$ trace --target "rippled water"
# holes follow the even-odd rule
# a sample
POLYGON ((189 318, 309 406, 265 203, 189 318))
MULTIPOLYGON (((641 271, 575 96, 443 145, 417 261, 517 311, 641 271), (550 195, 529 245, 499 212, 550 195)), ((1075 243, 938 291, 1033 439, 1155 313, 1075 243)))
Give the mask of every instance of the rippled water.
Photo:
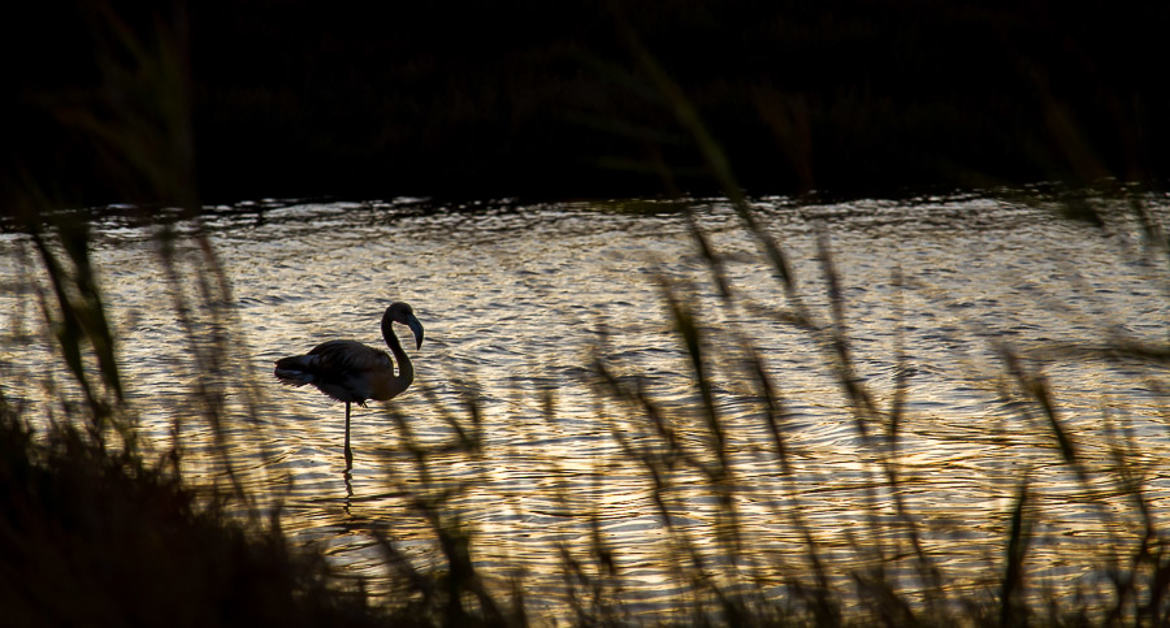
MULTIPOLYGON (((712 553, 728 510, 703 474, 681 463, 658 494, 647 470, 628 450, 656 440, 644 415, 592 388, 591 364, 596 355, 625 382, 639 381, 672 418, 684 448, 702 459, 714 449, 699 412, 693 372, 672 327, 661 286, 669 283, 696 314, 712 371, 713 396, 725 430, 733 505, 758 577, 771 586, 804 564, 806 542, 790 514, 799 511, 825 557, 845 567, 866 562, 856 546, 896 536, 892 501, 882 482, 883 449, 864 439, 827 353, 806 331, 766 313, 792 305, 733 209, 718 201, 691 203, 737 294, 733 307, 722 300, 681 212, 671 205, 650 203, 436 206, 404 199, 369 203, 260 203, 210 209, 204 222, 232 288, 240 335, 212 366, 195 364, 174 297, 194 298, 209 273, 185 272, 176 282, 165 274, 151 231, 110 216, 98 226, 94 252, 116 328, 129 398, 147 434, 163 446, 181 432, 189 473, 206 478, 217 473, 210 430, 190 415, 200 369, 233 381, 231 447, 251 489, 282 496, 286 527, 297 539, 322 543, 337 564, 383 587, 385 567, 370 530, 383 523, 404 553, 421 565, 437 559, 433 535, 409 498, 449 490, 447 504, 474 533, 474 558, 494 587, 522 574, 527 601, 536 613, 563 613, 562 547, 584 559, 595 520, 602 538, 613 547, 626 594, 651 609, 678 599, 679 532, 712 553), (347 484, 341 449, 344 409, 310 388, 282 388, 271 376, 272 362, 332 338, 354 338, 378 347, 380 311, 393 300, 410 301, 427 331, 411 391, 388 404, 405 420, 415 443, 436 448, 421 471, 396 420, 377 403, 354 413, 355 469, 347 484), (745 340, 760 354, 782 398, 792 474, 782 475, 756 391, 742 366, 745 340), (484 445, 477 455, 440 446, 457 442, 445 409, 471 430, 465 400, 469 386, 482 413, 484 445), (672 512, 673 535, 666 532, 656 494, 672 512), (251 394, 261 410, 253 416, 245 409, 251 394)), ((1124 339, 1163 344, 1167 331, 1166 269, 1144 257, 1136 227, 1122 219, 1102 229, 1054 218, 1053 207, 967 196, 800 206, 786 199, 759 199, 756 216, 787 253, 805 304, 826 325, 832 316, 817 239, 827 242, 836 269, 856 374, 880 410, 892 407, 898 368, 908 375, 898 449, 899 494, 923 532, 923 543, 954 586, 976 589, 998 579, 1014 495, 1021 477, 1030 477, 1039 514, 1033 566, 1061 583, 1099 567, 1090 557, 1132 527, 1132 506, 1108 477, 1113 429, 1129 428, 1155 511, 1170 506, 1170 450, 1164 370, 1136 361, 1098 359, 1073 350, 1124 339), (1014 393, 1001 357, 1007 346, 1050 382, 1059 415, 1099 493, 1090 494, 1062 458, 1046 418, 1014 393)), ((3 347, 4 395, 30 404, 34 418, 50 417, 53 405, 10 382, 68 379, 44 370, 48 347, 35 333, 3 347)), ((10 338, 37 329, 36 306, 28 290, 11 290, 0 299, 11 314, 10 338)), ((22 236, 4 236, 4 282, 21 287, 36 264, 19 264, 22 236)), ((180 237, 177 259, 203 259, 180 237)), ((195 337, 217 331, 193 313, 195 337)), ((1169 205, 1161 197, 1148 199, 1157 216, 1169 205)))

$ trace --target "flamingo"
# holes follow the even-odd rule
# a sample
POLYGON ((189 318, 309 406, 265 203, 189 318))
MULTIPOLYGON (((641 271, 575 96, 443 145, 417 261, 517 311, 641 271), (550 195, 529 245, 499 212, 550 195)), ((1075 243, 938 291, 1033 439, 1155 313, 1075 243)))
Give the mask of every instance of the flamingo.
POLYGON ((345 403, 345 455, 347 470, 352 467, 352 455, 350 445, 350 428, 351 402, 365 407, 368 400, 387 401, 405 391, 413 381, 414 375, 413 365, 392 328, 394 322, 410 327, 416 341, 416 350, 421 348, 425 331, 408 303, 394 302, 384 312, 381 323, 382 334, 393 355, 394 361, 385 351, 351 340, 332 340, 319 344, 307 354, 282 358, 275 363, 275 376, 283 383, 296 387, 311 384, 331 398, 345 403), (397 375, 394 366, 395 360, 398 366, 397 375))

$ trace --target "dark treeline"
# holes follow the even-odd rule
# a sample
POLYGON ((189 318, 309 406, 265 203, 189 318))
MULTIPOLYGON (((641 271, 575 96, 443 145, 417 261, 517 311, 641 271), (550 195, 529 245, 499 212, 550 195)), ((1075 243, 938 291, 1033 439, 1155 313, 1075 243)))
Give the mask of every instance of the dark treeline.
POLYGON ((6 104, 6 167, 64 200, 167 196, 186 186, 208 200, 300 195, 565 196, 637 195, 713 189, 690 131, 676 118, 680 107, 693 106, 743 186, 752 193, 798 193, 812 189, 852 193, 1051 180, 1082 182, 1108 176, 1157 183, 1170 172, 1169 88, 1160 77, 1170 6, 1163 3, 939 3, 908 0, 820 3, 782 1, 613 3, 592 0, 367 4, 212 0, 146 15, 138 4, 63 2, 38 4, 3 28, 18 95, 6 104), (163 165, 169 179, 127 185, 127 172, 140 173, 144 164, 124 162, 128 144, 141 163, 163 165), (662 76, 679 88, 664 92, 662 76))

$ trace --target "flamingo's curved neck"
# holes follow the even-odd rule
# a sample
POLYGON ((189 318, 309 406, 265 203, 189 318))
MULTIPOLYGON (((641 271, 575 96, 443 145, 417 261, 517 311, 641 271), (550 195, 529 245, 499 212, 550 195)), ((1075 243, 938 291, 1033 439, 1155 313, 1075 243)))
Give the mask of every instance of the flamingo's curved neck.
POLYGON ((401 385, 400 390, 404 390, 412 383, 414 375, 413 366, 406 352, 403 348, 393 329, 393 322, 388 312, 383 318, 381 324, 383 336, 393 355, 398 367, 398 373, 395 378, 401 385))

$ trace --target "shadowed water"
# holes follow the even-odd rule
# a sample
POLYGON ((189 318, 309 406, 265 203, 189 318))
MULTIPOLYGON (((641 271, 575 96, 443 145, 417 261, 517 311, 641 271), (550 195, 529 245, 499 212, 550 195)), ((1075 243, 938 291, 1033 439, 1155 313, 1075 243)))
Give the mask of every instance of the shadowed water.
MULTIPOLYGON (((807 542, 790 514, 799 510, 824 558, 842 567, 874 559, 861 549, 898 533, 899 525, 880 467, 883 452, 859 432, 854 412, 821 346, 801 329, 767 314, 790 304, 779 282, 730 207, 718 201, 691 203, 741 301, 724 303, 681 211, 666 203, 435 206, 404 198, 393 202, 301 204, 257 203, 209 210, 204 222, 232 288, 236 330, 223 330, 193 310, 188 330, 176 315, 177 296, 194 303, 202 273, 166 277, 153 231, 110 216, 97 225, 94 254, 117 333, 127 395, 149 440, 166 448, 178 433, 186 472, 205 480, 223 472, 211 428, 196 420, 192 395, 202 376, 229 381, 238 395, 226 398, 230 455, 250 491, 279 497, 286 531, 298 540, 321 543, 339 566, 383 592, 387 567, 370 531, 384 525, 405 555, 421 566, 438 559, 433 535, 411 500, 439 493, 472 531, 474 559, 493 587, 519 575, 532 611, 563 613, 562 548, 583 557, 590 545, 591 521, 614 552, 625 594, 649 611, 678 600, 681 534, 717 563, 728 510, 696 469, 680 465, 659 492, 629 448, 655 441, 644 417, 592 387, 595 356, 670 411, 685 449, 708 451, 711 438, 697 413, 695 377, 673 328, 661 287, 665 281, 693 307, 711 363, 715 405, 723 421, 740 541, 753 565, 724 565, 718 573, 750 573, 767 588, 805 564, 807 542), (412 389, 389 403, 414 436, 409 440, 381 403, 354 409, 352 479, 343 475, 343 407, 311 388, 283 388, 272 376, 272 362, 337 337, 380 346, 380 313, 393 300, 409 301, 426 329, 412 389), (742 369, 745 343, 755 347, 782 396, 791 475, 782 474, 758 400, 742 369), (480 451, 435 450, 421 469, 407 443, 438 448, 457 441, 444 409, 466 424, 468 390, 482 410, 484 439, 480 451), (194 364, 190 341, 240 330, 231 352, 208 365, 194 364), (260 412, 249 415, 243 397, 257 399, 260 412)), ((804 302, 823 322, 832 318, 817 238, 827 242, 836 268, 856 373, 880 409, 893 406, 898 372, 907 376, 897 455, 900 495, 923 534, 923 543, 951 584, 977 591, 999 575, 1017 483, 1028 475, 1039 517, 1029 565, 1061 587, 1100 568, 1099 555, 1137 525, 1125 493, 1104 479, 1116 462, 1108 446, 1122 429, 1139 445, 1132 461, 1145 476, 1154 512, 1170 506, 1170 446, 1163 370, 1140 361, 1099 359, 1084 351, 1119 339, 1163 343, 1167 333, 1167 272, 1144 255, 1137 226, 1120 219, 1103 229, 1055 218, 1054 207, 966 196, 812 205, 767 198, 753 204, 759 221, 787 252, 804 302), (1002 356, 1009 349, 1047 378, 1062 421, 1099 491, 1091 495, 1062 457, 1046 423, 1010 394, 1002 356)), ((22 236, 4 236, 2 311, 12 312, 0 356, 6 382, 31 381, 68 389, 67 376, 42 367, 52 359, 37 322, 35 265, 22 236)), ((0 385, 38 421, 55 415, 43 392, 0 385)), ((197 250, 178 238, 177 259, 198 259, 197 250)), ((895 577, 910 559, 887 556, 895 577)), ((1165 199, 1153 198, 1152 210, 1165 211, 1165 199)))

